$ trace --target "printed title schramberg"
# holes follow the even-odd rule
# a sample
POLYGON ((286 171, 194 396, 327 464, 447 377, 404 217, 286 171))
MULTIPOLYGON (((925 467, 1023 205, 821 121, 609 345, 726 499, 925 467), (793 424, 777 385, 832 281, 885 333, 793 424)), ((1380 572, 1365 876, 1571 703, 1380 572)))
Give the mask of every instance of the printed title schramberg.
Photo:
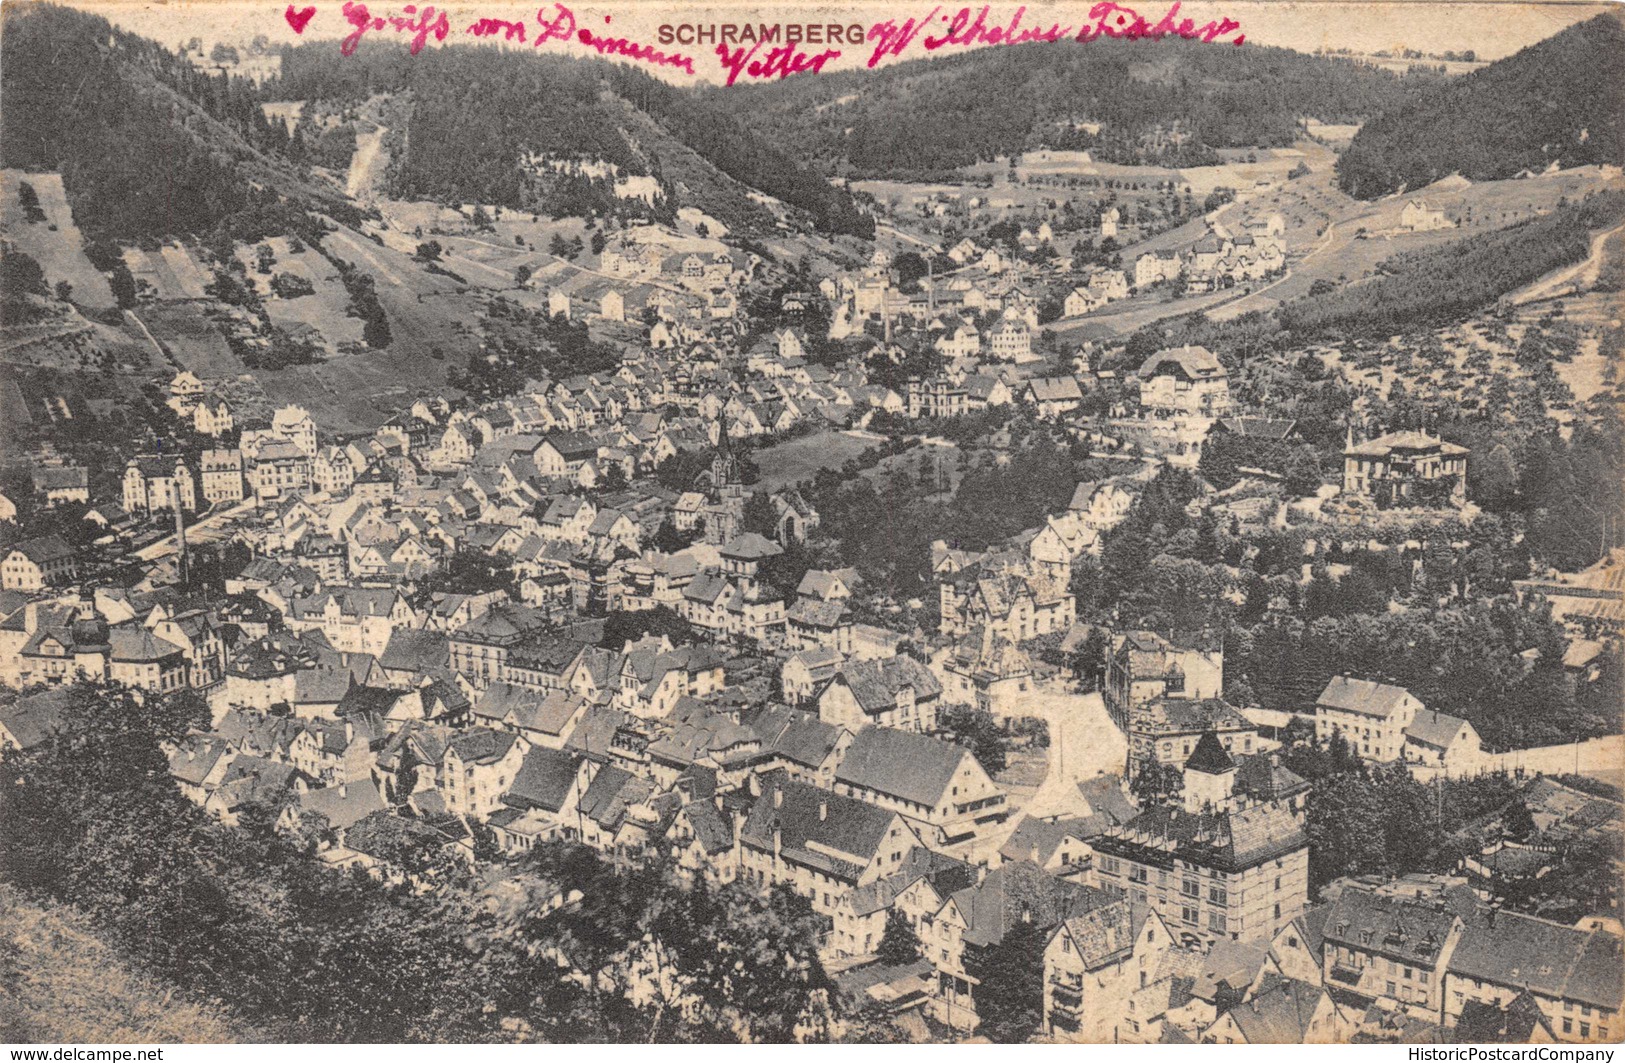
POLYGON ((700 24, 682 23, 660 25, 657 32, 658 43, 663 45, 750 44, 759 42, 781 44, 861 44, 866 38, 867 28, 860 24, 814 23, 752 24, 716 23, 700 24))

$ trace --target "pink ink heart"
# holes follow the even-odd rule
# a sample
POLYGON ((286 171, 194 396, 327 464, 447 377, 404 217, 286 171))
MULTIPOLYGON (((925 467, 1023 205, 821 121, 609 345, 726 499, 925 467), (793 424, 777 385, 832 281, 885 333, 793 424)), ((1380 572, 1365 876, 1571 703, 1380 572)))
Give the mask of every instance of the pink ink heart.
POLYGON ((285 13, 285 18, 296 34, 302 34, 303 30, 310 20, 316 14, 316 8, 312 6, 307 7, 301 11, 296 12, 294 8, 290 3, 285 13))

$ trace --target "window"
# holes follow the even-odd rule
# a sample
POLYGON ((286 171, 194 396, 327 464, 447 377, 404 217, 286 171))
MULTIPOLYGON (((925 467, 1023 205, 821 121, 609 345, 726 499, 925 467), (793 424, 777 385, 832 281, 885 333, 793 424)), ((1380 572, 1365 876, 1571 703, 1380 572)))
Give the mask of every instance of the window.
POLYGON ((1562 1021, 1562 1031, 1566 1034, 1571 1034, 1573 1031, 1573 1020, 1565 1017, 1562 1021))
POLYGON ((1430 978, 1430 972, 1422 968, 1418 973, 1420 983, 1425 986, 1429 984, 1430 978))
POLYGON ((1209 891, 1209 902, 1222 905, 1227 904, 1227 889, 1217 886, 1210 886, 1209 891))
POLYGON ((1199 913, 1197 909, 1190 907, 1181 907, 1181 917, 1184 922, 1191 925, 1197 925, 1199 913))
POLYGON ((1199 883, 1194 879, 1185 879, 1182 884, 1182 892, 1186 896, 1194 898, 1199 896, 1199 883))
POLYGON ((1226 930, 1226 917, 1222 914, 1214 912, 1209 914, 1209 929, 1216 933, 1224 933, 1226 930))
POLYGON ((1385 983, 1387 996, 1393 996, 1397 995, 1396 983, 1390 980, 1385 983))

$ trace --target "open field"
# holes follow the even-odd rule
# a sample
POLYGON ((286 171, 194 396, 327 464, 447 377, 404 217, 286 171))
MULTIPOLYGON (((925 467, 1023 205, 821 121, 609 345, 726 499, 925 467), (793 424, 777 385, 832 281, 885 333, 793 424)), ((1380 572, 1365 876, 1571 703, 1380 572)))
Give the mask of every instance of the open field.
POLYGON ((760 489, 774 491, 813 477, 820 468, 840 469, 847 460, 855 458, 864 450, 880 441, 865 435, 834 431, 829 431, 801 437, 758 450, 753 457, 761 471, 760 489))
POLYGON ((362 342, 363 322, 347 313, 348 297, 337 269, 317 251, 308 247, 296 253, 291 250, 289 239, 275 236, 258 245, 238 247, 237 256, 246 266, 246 275, 259 294, 273 325, 298 335, 316 332, 329 357, 335 356, 342 344, 362 342), (270 281, 277 274, 289 274, 308 280, 315 289, 313 294, 284 299, 273 292, 270 281), (274 256, 271 274, 259 273, 256 260, 258 246, 268 246, 274 256))
POLYGON ((183 304, 157 304, 141 308, 137 312, 152 334, 165 348, 178 366, 191 371, 202 380, 234 376, 247 371, 241 361, 230 349, 223 334, 205 314, 202 306, 183 304))
POLYGON ((0 174, 0 237, 17 250, 30 256, 40 265, 48 285, 53 288, 62 281, 71 285, 73 302, 100 310, 112 307, 116 304, 106 277, 94 267, 84 253, 84 238, 74 221, 59 174, 2 170, 0 174), (25 182, 34 189, 44 220, 29 221, 19 200, 20 189, 25 182))
POLYGON ((208 297, 206 287, 213 279, 209 268, 197 259, 195 252, 177 243, 168 243, 156 251, 149 252, 134 248, 125 248, 123 252, 124 261, 139 285, 143 283, 150 286, 156 299, 163 301, 201 300, 208 297))

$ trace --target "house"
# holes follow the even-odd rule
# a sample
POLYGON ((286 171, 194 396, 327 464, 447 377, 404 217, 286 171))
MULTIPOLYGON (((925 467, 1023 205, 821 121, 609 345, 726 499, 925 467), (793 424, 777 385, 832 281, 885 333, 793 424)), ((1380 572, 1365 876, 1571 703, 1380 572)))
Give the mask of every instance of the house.
POLYGON ((1180 348, 1163 349, 1150 355, 1139 368, 1140 387, 1139 406, 1143 416, 1164 419, 1184 417, 1215 418, 1227 415, 1231 409, 1227 370, 1206 347, 1186 345, 1180 348))
POLYGON ((1008 815, 1006 794, 992 780, 971 752, 962 746, 924 734, 871 725, 858 730, 835 772, 835 791, 893 811, 904 817, 925 842, 937 847, 964 842, 992 824, 1003 822, 1008 815))
POLYGON ((1380 894, 1352 888, 1343 890, 1329 908, 1323 930, 1323 975, 1326 985, 1370 999, 1385 998, 1413 1016, 1438 1020, 1445 1010, 1445 972, 1462 939, 1465 924, 1461 915, 1446 903, 1394 894, 1380 894))
POLYGON ((77 562, 72 548, 58 535, 53 533, 17 543, 0 558, 0 589, 31 593, 73 580, 77 574, 77 562))
POLYGON ((160 510, 179 507, 186 510, 196 510, 196 495, 194 479, 190 470, 179 457, 171 459, 159 454, 143 454, 131 459, 126 468, 123 481, 123 507, 132 514, 155 513, 160 510))
POLYGON ((1400 228, 1412 233, 1432 231, 1452 227, 1452 223, 1443 211, 1432 207, 1425 200, 1415 200, 1405 204, 1400 213, 1399 224, 1400 228))
POLYGON ((1142 290, 1157 284, 1177 280, 1183 271, 1183 264, 1177 252, 1169 250, 1141 254, 1135 261, 1134 272, 1134 287, 1142 290))
POLYGON ((1154 698, 1131 715, 1127 730, 1129 742, 1129 761, 1132 769, 1138 771, 1153 763, 1169 766, 1184 765, 1202 741, 1210 736, 1226 754, 1249 755, 1262 750, 1257 727, 1221 698, 1154 698))
POLYGON ((497 681, 486 688, 472 706, 473 715, 483 725, 512 732, 530 745, 562 750, 575 727, 585 715, 591 702, 570 691, 540 691, 497 681))
POLYGON ((58 689, 47 689, 17 699, 5 705, 0 705, 0 750, 28 751, 42 744, 59 731, 63 723, 63 711, 67 706, 66 697, 71 696, 58 689))
POLYGON ((807 713, 786 707, 769 707, 748 722, 758 737, 759 746, 751 767, 760 774, 783 769, 789 779, 827 788, 834 788, 836 769, 854 738, 847 729, 828 724, 807 713))
POLYGON ((1104 891, 1051 875, 1024 860, 1006 862, 976 883, 956 891, 931 918, 928 930, 920 934, 923 950, 935 969, 936 978, 926 1007, 933 1018, 958 1030, 974 1030, 980 1023, 974 996, 975 979, 966 968, 966 953, 997 946, 1017 927, 1029 926, 1040 932, 1040 940, 1048 939, 1047 931, 1066 921, 1107 906, 1129 906, 1104 891))
POLYGON ((231 432, 235 425, 230 405, 220 395, 210 395, 201 399, 192 411, 193 427, 199 434, 212 437, 218 437, 231 432))
POLYGON ((1006 319, 1002 321, 988 333, 989 354, 995 360, 1019 363, 1024 363, 1034 360, 1031 348, 1032 332, 1023 321, 1006 319))
POLYGON ((824 788, 795 781, 779 771, 758 777, 760 790, 738 830, 741 881, 762 890, 782 883, 808 899, 817 914, 833 919, 852 890, 868 884, 897 868, 907 853, 921 843, 913 828, 899 814, 824 788))
POLYGON ((1459 508, 1465 504, 1469 449, 1414 430, 1391 433, 1356 444, 1351 426, 1344 456, 1343 495, 1367 499, 1380 508, 1433 504, 1446 504, 1459 508))
MULTIPOLYGON (((1407 745, 1406 732, 1426 707, 1405 688, 1368 680, 1339 675, 1330 680, 1315 704, 1316 740, 1329 742, 1333 735, 1340 735, 1348 742, 1350 751, 1366 760, 1385 762, 1402 759, 1407 745)), ((1424 728, 1432 735, 1434 728, 1424 728)))
POLYGON ((1171 632, 1168 637, 1145 631, 1131 631, 1118 638, 1108 657, 1103 695, 1109 713, 1124 727, 1146 706, 1158 699, 1186 698, 1199 699, 1219 697, 1223 687, 1223 650, 1217 641, 1202 633, 1171 632))
POLYGON ((1436 999, 1441 1001, 1445 1024, 1460 1028, 1464 1019, 1472 1020, 1471 1004, 1508 1007, 1524 994, 1529 994, 1555 1039, 1564 1043, 1609 1043, 1619 1036, 1621 1007, 1625 1002, 1625 958, 1620 937, 1610 930, 1563 925, 1531 916, 1482 907, 1463 919, 1460 938, 1443 958, 1444 974, 1436 999))
POLYGON ((294 801, 285 808, 278 820, 278 826, 285 830, 319 827, 331 832, 335 846, 343 847, 346 831, 367 817, 387 808, 376 785, 369 779, 355 782, 343 782, 328 787, 298 791, 294 801))
POLYGON ((1351 1025, 1331 996, 1320 984, 1288 979, 1274 979, 1267 987, 1226 1011, 1202 1033, 1202 1042, 1215 1044, 1344 1044, 1352 1033, 1351 1025))
POLYGON ((1135 990, 1146 988, 1161 966, 1161 958, 1178 942, 1155 911, 1135 910, 1126 900, 1120 899, 1063 920, 1051 931, 1044 952, 1044 1004, 1042 1028, 1058 1042, 1097 1043, 1123 1039, 1115 1028, 1130 1017, 1129 999, 1135 990))
POLYGON ((942 691, 941 683, 926 665, 908 654, 874 660, 855 660, 842 665, 817 697, 818 715, 823 721, 856 731, 869 724, 925 732, 935 729, 937 708, 942 691))
POLYGON ((1401 753, 1405 761, 1445 768, 1450 775, 1472 774, 1480 767, 1482 750, 1479 735, 1469 721, 1432 710, 1426 710, 1417 714, 1404 732, 1404 743, 1401 753))
POLYGON ((516 780, 526 757, 527 744, 511 731, 476 727, 457 734, 448 742, 435 775, 435 780, 450 812, 485 820, 502 807, 511 783, 516 780))
POLYGON ((1023 400, 1035 406, 1041 418, 1053 419, 1064 413, 1072 412, 1081 405, 1083 397, 1076 378, 1069 376, 1034 378, 1029 381, 1022 395, 1023 400))
POLYGON ((792 705, 801 705, 811 700, 836 675, 845 659, 836 649, 825 646, 815 646, 795 653, 786 659, 780 674, 780 686, 784 699, 792 705))
POLYGON ((205 502, 212 506, 224 503, 241 502, 245 496, 242 452, 236 448, 228 449, 217 448, 203 451, 200 463, 201 488, 205 502))
POLYGON ((501 800, 506 807, 491 814, 487 820, 503 850, 514 853, 530 850, 537 842, 565 838, 579 838, 581 831, 576 809, 597 768, 592 761, 572 751, 533 747, 525 753, 519 770, 501 800))
POLYGON ((44 498, 47 506, 54 506, 64 502, 89 503, 88 469, 82 466, 56 465, 41 465, 32 470, 33 493, 44 498))

